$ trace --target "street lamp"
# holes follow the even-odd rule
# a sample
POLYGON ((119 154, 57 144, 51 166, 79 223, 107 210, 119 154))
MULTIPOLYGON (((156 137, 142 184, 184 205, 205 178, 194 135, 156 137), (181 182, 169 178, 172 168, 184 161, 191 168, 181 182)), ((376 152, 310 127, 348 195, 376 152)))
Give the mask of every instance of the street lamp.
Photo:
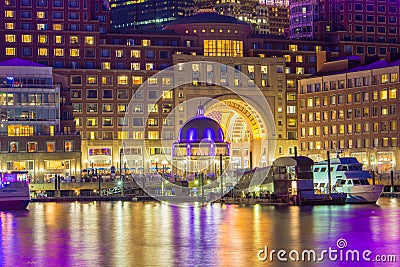
POLYGON ((162 169, 163 173, 162 180, 162 185, 161 194, 164 195, 164 186, 165 172, 166 164, 169 163, 165 160, 163 160, 162 163, 162 169))

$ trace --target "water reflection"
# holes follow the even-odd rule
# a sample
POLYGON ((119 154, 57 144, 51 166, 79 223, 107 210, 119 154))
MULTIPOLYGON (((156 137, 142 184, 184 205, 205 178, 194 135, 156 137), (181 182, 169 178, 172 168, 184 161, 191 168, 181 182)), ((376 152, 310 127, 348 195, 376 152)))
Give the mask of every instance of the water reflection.
MULTIPOLYGON (((213 204, 201 207, 178 207, 156 202, 149 203, 129 202, 52 203, 31 203, 28 212, 1 212, 0 266, 194 266, 282 266, 277 260, 273 262, 259 262, 256 253, 267 245, 269 250, 273 249, 298 250, 310 249, 321 250, 335 245, 338 238, 344 238, 347 242, 348 248, 364 250, 369 249, 376 253, 392 253, 400 250, 399 224, 400 220, 399 200, 383 199, 376 205, 319 206, 310 207, 264 206, 260 205, 248 206, 213 204)), ((335 262, 325 266, 342 266, 347 264, 335 262)), ((321 263, 307 263, 306 266, 321 266, 321 263)), ((305 266, 304 262, 297 262, 296 266, 305 266)))

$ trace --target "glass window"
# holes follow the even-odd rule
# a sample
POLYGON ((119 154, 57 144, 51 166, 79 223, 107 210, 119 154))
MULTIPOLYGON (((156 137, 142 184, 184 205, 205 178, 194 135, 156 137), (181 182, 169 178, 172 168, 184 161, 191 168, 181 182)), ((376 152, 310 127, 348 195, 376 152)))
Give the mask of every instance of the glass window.
POLYGON ((67 152, 72 152, 73 150, 73 141, 64 141, 64 151, 67 152))
POLYGON ((51 153, 56 151, 55 142, 46 142, 46 152, 51 153))

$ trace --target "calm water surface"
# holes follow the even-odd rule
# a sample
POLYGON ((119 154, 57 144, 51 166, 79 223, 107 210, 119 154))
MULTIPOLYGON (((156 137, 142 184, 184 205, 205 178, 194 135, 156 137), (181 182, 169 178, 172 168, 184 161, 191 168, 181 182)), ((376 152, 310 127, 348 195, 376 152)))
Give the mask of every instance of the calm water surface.
POLYGON ((299 251, 312 249, 318 252, 329 247, 337 248, 337 240, 343 238, 347 244, 346 249, 363 251, 369 249, 375 255, 397 254, 397 263, 377 263, 334 261, 326 259, 322 262, 296 262, 289 260, 290 265, 299 266, 400 266, 400 199, 383 199, 375 205, 316 206, 312 207, 260 206, 262 205, 248 206, 214 204, 203 207, 176 207, 156 202, 143 203, 139 202, 114 202, 30 203, 28 211, 8 212, 0 212, 1 227, 0 234, 0 266, 203 266, 281 266, 289 264, 279 262, 276 257, 271 261, 259 261, 257 253, 267 245, 269 252, 273 249, 295 250, 299 251))

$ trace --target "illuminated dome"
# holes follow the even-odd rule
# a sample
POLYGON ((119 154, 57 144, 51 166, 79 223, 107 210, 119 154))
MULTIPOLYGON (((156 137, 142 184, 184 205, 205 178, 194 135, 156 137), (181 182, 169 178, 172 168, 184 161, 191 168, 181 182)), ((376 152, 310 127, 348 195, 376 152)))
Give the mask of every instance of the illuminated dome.
POLYGON ((223 131, 218 123, 214 120, 208 117, 204 116, 204 107, 200 105, 197 111, 197 116, 187 121, 182 127, 179 132, 178 139, 178 143, 196 143, 208 141, 212 141, 216 143, 224 142, 224 135, 223 131))

